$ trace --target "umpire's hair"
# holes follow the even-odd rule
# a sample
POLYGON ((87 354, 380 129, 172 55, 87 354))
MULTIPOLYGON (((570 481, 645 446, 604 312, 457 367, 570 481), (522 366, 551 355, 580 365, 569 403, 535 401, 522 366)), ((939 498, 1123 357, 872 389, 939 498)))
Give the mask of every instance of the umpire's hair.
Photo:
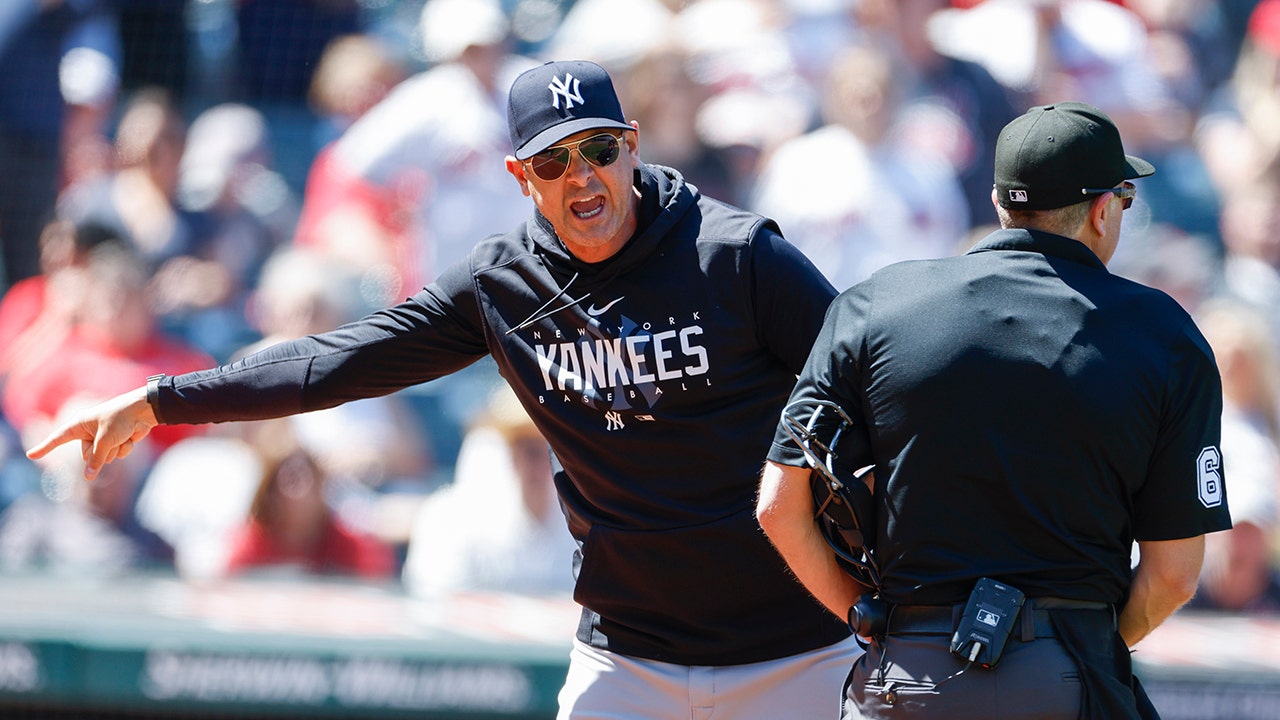
POLYGON ((1034 229, 1074 238, 1088 219, 1093 198, 1081 202, 1058 208, 1043 210, 1010 210, 996 203, 997 215, 1002 228, 1034 229))

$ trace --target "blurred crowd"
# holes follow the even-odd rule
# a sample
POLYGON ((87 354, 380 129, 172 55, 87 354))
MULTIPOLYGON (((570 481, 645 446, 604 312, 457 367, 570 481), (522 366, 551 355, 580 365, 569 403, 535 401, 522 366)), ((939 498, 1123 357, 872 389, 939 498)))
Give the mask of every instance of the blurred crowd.
POLYGON ((488 234, 507 231, 530 215, 531 205, 507 173, 506 90, 517 73, 546 59, 590 58, 611 70, 628 116, 640 122, 642 159, 677 168, 704 193, 770 216, 841 290, 890 262, 958 253, 995 226, 991 189, 995 134, 1030 105, 1081 99, 1110 113, 1131 152, 1153 161, 1158 173, 1141 181, 1111 271, 1166 291, 1192 313, 1212 345, 1224 380, 1223 454, 1235 530, 1211 536, 1197 608, 1280 614, 1280 0, 176 0, 8 0, 0 10, 0 561, 2 569, 84 573, 155 567, 201 581, 244 572, 326 573, 399 582, 416 595, 489 588, 567 594, 572 546, 555 505, 545 447, 488 362, 421 387, 283 421, 158 429, 143 447, 91 485, 79 481, 80 456, 73 448, 36 467, 21 454, 66 409, 136 387, 147 377, 231 361, 273 342, 325 330, 411 295, 488 234))

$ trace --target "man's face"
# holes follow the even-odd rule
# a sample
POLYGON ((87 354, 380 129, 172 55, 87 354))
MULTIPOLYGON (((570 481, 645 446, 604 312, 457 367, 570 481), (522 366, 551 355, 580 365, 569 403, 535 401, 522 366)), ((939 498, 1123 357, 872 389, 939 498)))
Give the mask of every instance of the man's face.
POLYGON ((637 223, 638 194, 633 185, 634 170, 638 165, 638 132, 612 129, 587 130, 570 136, 559 142, 556 146, 570 146, 568 169, 558 179, 544 180, 535 173, 532 166, 536 158, 522 162, 508 155, 505 165, 519 183, 525 195, 531 197, 539 211, 550 221, 560 239, 574 256, 586 262, 598 262, 609 258, 621 249, 634 233, 637 223), (605 132, 621 135, 617 159, 602 168, 587 162, 575 144, 605 132))

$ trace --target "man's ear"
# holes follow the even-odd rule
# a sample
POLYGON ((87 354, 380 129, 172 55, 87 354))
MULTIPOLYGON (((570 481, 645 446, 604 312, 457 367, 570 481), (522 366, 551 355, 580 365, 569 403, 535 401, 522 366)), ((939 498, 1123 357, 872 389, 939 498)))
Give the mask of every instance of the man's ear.
POLYGON ((530 193, 527 177, 525 173, 525 165, 513 156, 508 155, 505 159, 505 166, 507 170, 516 180, 520 186, 524 196, 529 197, 530 193))
POLYGON ((1113 204, 1110 201, 1110 197, 1105 195, 1095 198, 1092 202, 1088 218, 1088 222, 1092 224, 1092 228, 1097 235, 1102 236, 1106 235, 1106 224, 1110 210, 1113 204))
POLYGON ((638 155, 639 143, 639 122, 631 119, 630 124, 634 132, 621 132, 623 142, 625 143, 630 154, 634 155, 638 155))

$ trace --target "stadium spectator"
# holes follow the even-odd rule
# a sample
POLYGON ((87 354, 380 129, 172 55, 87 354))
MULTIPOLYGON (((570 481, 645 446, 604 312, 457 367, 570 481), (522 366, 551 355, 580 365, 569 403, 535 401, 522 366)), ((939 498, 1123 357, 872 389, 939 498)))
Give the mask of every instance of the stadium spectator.
POLYGON ((1127 148, 1168 170, 1153 177, 1148 190, 1139 196, 1126 224, 1136 226, 1139 215, 1151 214, 1153 220, 1179 223, 1189 232, 1214 233, 1215 189, 1200 158, 1187 148, 1197 108, 1187 104, 1187 92, 1178 87, 1194 73, 1173 76, 1160 52, 1174 39, 1167 34, 1153 49, 1142 17, 1120 3, 1107 0, 986 0, 966 9, 943 10, 932 17, 928 31, 945 53, 980 62, 1025 105, 1049 104, 1069 99, 1087 102, 1106 111, 1125 135, 1127 148))
POLYGON ((868 38, 886 43, 895 63, 895 82, 903 86, 906 99, 900 131, 907 145, 935 148, 952 164, 964 192, 971 224, 996 223, 996 218, 990 199, 990 169, 994 163, 994 147, 1000 129, 1018 114, 1012 103, 1010 91, 999 83, 982 64, 942 54, 929 33, 929 21, 933 14, 948 7, 948 0, 867 0, 857 4, 854 12, 858 26, 868 38))
POLYGON ((601 63, 615 76, 621 98, 650 136, 646 151, 648 161, 685 168, 686 177, 704 192, 743 207, 748 204, 762 158, 784 140, 803 133, 816 111, 816 94, 804 72, 816 67, 801 67, 799 55, 817 65, 816 57, 828 44, 794 36, 821 26, 797 21, 798 9, 781 4, 771 6, 751 0, 706 0, 694 4, 647 0, 630 5, 626 37, 590 31, 614 17, 617 6, 609 0, 580 0, 573 5, 547 46, 549 56, 582 57, 601 63))
POLYGON ((1217 1, 1169 2, 1165 0, 1131 0, 1123 3, 1142 22, 1146 35, 1141 62, 1150 71, 1157 93, 1151 106, 1140 114, 1144 132, 1134 140, 1133 150, 1168 171, 1152 177, 1139 202, 1150 211, 1152 222, 1175 225, 1185 231, 1217 240, 1217 192, 1203 157, 1196 150, 1193 138, 1197 119, 1216 86, 1231 73, 1239 41, 1223 21, 1217 1))
POLYGON ((245 320, 245 302, 267 257, 291 238, 297 214, 296 199, 274 166, 268 126, 262 114, 251 106, 225 102, 203 111, 191 122, 179 167, 176 201, 180 210, 200 219, 199 231, 183 254, 167 261, 156 270, 153 282, 154 307, 167 329, 222 361, 235 350, 259 337, 245 320))
POLYGON ((1242 186, 1248 186, 1266 175, 1274 175, 1280 171, 1280 67, 1280 0, 1262 0, 1250 15, 1246 35, 1229 82, 1220 89, 1201 115, 1196 132, 1197 145, 1215 187, 1224 198, 1242 186))
POLYGON ((1274 334, 1265 317, 1255 309, 1226 298, 1207 302, 1196 318, 1214 352, 1223 380, 1223 453, 1231 461, 1233 509, 1262 526, 1266 534, 1273 536, 1280 529, 1277 504, 1280 499, 1280 368, 1274 334))
POLYGON ((1250 615, 1280 616, 1280 575, 1274 559, 1274 524, 1246 513, 1238 513, 1233 510, 1233 529, 1206 536, 1204 564, 1195 596, 1184 607, 1188 610, 1250 615))
POLYGON ((85 286, 83 272, 92 249, 101 243, 119 239, 108 229, 91 223, 78 227, 66 220, 56 220, 49 223, 41 233, 41 273, 15 283, 0 299, 0 381, 12 371, 40 365, 71 331, 85 286))
MULTIPOLYGON (((38 363, 24 363, 20 373, 16 367, 7 377, 1 399, 6 417, 24 434, 39 434, 70 400, 85 401, 112 396, 141 376, 206 367, 213 358, 160 332, 147 301, 147 278, 134 254, 117 242, 101 243, 91 252, 72 329, 56 346, 48 349, 38 363)), ((193 427, 175 427, 153 437, 159 447, 166 447, 181 438, 200 431, 193 427)))
POLYGON ((184 579, 203 581, 223 576, 232 547, 231 535, 239 530, 248 516, 250 505, 263 476, 265 461, 262 448, 268 450, 284 447, 290 439, 282 422, 218 425, 203 434, 184 438, 158 453, 147 474, 138 496, 136 511, 139 523, 162 538, 173 547, 175 571, 184 579))
POLYGON ((731 184, 725 191, 727 199, 735 205, 748 206, 754 194, 764 162, 783 143, 804 133, 810 121, 808 109, 787 98, 761 88, 737 87, 718 91, 698 108, 695 124, 700 142, 721 157, 731 184))
POLYGON ((1159 107, 1164 90, 1146 55, 1146 29, 1136 14, 1110 0, 985 0, 967 8, 943 10, 931 18, 929 32, 944 53, 978 62, 986 67, 996 79, 1019 96, 1023 104, 1034 105, 1076 98, 1108 110, 1127 137, 1145 134, 1146 114, 1159 107))
POLYGON ((1122 0, 1121 4, 1133 12, 1142 22, 1147 31, 1147 62, 1183 106, 1196 112, 1203 104, 1211 91, 1229 79, 1240 51, 1243 35, 1232 23, 1229 10, 1221 0, 1122 0))
MULTIPOLYGON (((437 449, 430 440, 462 431, 445 427, 445 417, 433 414, 431 426, 407 392, 359 400, 336 407, 291 417, 286 421, 296 442, 312 456, 330 478, 330 501, 345 522, 399 546, 407 543, 413 509, 437 479, 437 449)), ((250 317, 263 339, 237 350, 236 359, 283 341, 331 330, 362 315, 369 308, 358 300, 358 274, 329 257, 307 249, 287 247, 276 252, 265 264, 260 282, 250 299, 250 317)), ((444 459, 451 466, 452 456, 444 459)))
POLYGON ((453 484, 428 498, 416 515, 402 578, 410 593, 425 597, 463 591, 501 591, 531 594, 569 594, 573 587, 573 556, 576 546, 557 504, 547 444, 509 388, 503 386, 493 394, 484 412, 469 430, 463 442, 453 484))
POLYGON ((1196 595, 1184 607, 1188 610, 1211 611, 1257 615, 1280 616, 1280 575, 1272 558, 1272 533, 1268 533, 1265 524, 1247 516, 1235 517, 1237 513, 1233 511, 1233 529, 1206 536, 1204 564, 1196 595))
POLYGON ((1222 451, 1231 473, 1231 499, 1232 529, 1206 536, 1206 554, 1198 591, 1189 608, 1254 613, 1280 614, 1280 574, 1275 565, 1273 548, 1280 537, 1276 506, 1280 495, 1280 381, 1276 347, 1270 324, 1256 310, 1230 300, 1218 300, 1207 303, 1195 319, 1213 350, 1223 381, 1222 451))
POLYGON ((118 574, 134 569, 172 569, 173 550, 163 539, 140 524, 134 511, 137 493, 152 456, 150 441, 145 441, 135 455, 125 459, 97 482, 89 484, 78 480, 83 468, 83 461, 74 447, 50 456, 40 463, 42 475, 40 486, 15 499, 0 517, 0 568, 7 571, 36 570, 79 577, 118 574))
POLYGON ((633 117, 646 129, 646 161, 683 169, 688 180, 708 195, 728 199, 736 195, 735 179, 731 175, 731 170, 722 153, 704 143, 697 131, 696 114, 711 92, 710 88, 694 79, 689 72, 691 57, 677 42, 667 42, 653 48, 615 74, 623 107, 635 108, 633 117))
MULTIPOLYGON (((309 175, 293 245, 310 249, 359 272, 358 296, 367 310, 402 301, 468 253, 474 243, 488 235, 504 231, 527 220, 527 202, 504 168, 504 157, 511 151, 506 122, 506 91, 517 74, 535 63, 510 51, 509 21, 498 0, 429 0, 422 7, 417 27, 429 68, 402 81, 317 155, 309 175)), ((451 465, 461 440, 461 427, 482 402, 476 388, 490 386, 497 380, 492 363, 483 362, 408 394, 419 417, 430 427, 431 451, 442 470, 451 465)), ((367 530, 378 524, 389 540, 406 541, 411 512, 394 498, 362 496, 357 485, 337 483, 353 494, 337 503, 341 513, 367 530), (374 520, 391 511, 389 526, 374 520)), ((365 432, 380 439, 366 447, 387 448, 385 440, 416 431, 411 423, 396 423, 396 434, 382 432, 377 424, 312 423, 341 416, 334 414, 310 418, 312 428, 351 447, 365 432)), ((311 444, 314 433, 299 429, 301 440, 320 453, 336 443, 311 444)), ((420 441, 397 446, 418 451, 428 449, 420 441)), ((357 404, 371 408, 388 404, 357 404)), ((382 458, 396 458, 389 450, 382 458)))
POLYGON ((386 44, 373 36, 362 34, 353 34, 335 37, 326 47, 313 74, 308 95, 309 106, 320 116, 320 127, 317 132, 317 149, 322 148, 338 138, 356 121, 371 109, 406 77, 406 69, 403 63, 396 59, 386 44))
POLYGON ((534 63, 508 52, 509 21, 497 0, 430 0, 423 7, 421 22, 423 46, 433 67, 403 81, 318 155, 310 171, 295 243, 317 249, 365 271, 364 289, 383 304, 400 301, 467 254, 477 239, 502 231, 525 218, 526 204, 518 188, 503 170, 502 160, 511 149, 505 126, 505 91, 516 74, 534 63))
POLYGON ((0 66, 5 74, 0 86, 0 272, 0 291, 21 279, 39 273, 38 238, 45 224, 52 218, 64 168, 64 158, 70 158, 74 168, 85 155, 101 156, 105 116, 113 107, 119 82, 120 44, 113 1, 104 0, 11 0, 0 4, 0 66))
POLYGON ((350 529, 330 509, 325 498, 327 476, 311 455, 300 449, 295 449, 278 458, 269 460, 249 510, 249 519, 232 537, 225 571, 231 575, 253 572, 286 572, 298 570, 308 573, 357 576, 371 579, 390 577, 395 570, 395 558, 390 548, 376 539, 350 529))
POLYGON ((1223 194, 1220 219, 1221 235, 1226 252, 1223 264, 1223 283, 1221 293, 1245 302, 1261 312, 1272 321, 1272 338, 1280 338, 1280 175, 1270 173, 1251 182, 1241 182, 1228 193, 1223 194))
POLYGON ((166 92, 158 89, 146 89, 135 94, 128 102, 115 133, 115 170, 108 175, 92 178, 65 189, 58 199, 57 215, 78 225, 91 222, 110 228, 120 238, 132 246, 151 272, 167 260, 190 252, 198 236, 198 218, 182 210, 177 204, 179 169, 185 143, 186 121, 166 92))
POLYGON ((865 43, 849 48, 832 66, 823 98, 824 126, 787 142, 777 149, 762 169, 751 208, 777 222, 838 289, 845 289, 891 262, 950 255, 968 228, 968 209, 952 166, 944 156, 902 143, 895 132, 904 104, 903 89, 896 80, 892 57, 874 44, 865 43))
POLYGON ((399 197, 394 189, 383 189, 358 177, 333 157, 338 142, 358 120, 375 107, 404 79, 390 67, 391 60, 374 38, 358 35, 336 37, 326 48, 310 86, 309 102, 322 119, 322 132, 335 135, 321 144, 309 168, 301 209, 292 242, 295 246, 321 253, 361 270, 365 276, 362 293, 371 305, 384 304, 410 288, 407 277, 416 277, 415 250, 407 234, 410 198, 399 197))

